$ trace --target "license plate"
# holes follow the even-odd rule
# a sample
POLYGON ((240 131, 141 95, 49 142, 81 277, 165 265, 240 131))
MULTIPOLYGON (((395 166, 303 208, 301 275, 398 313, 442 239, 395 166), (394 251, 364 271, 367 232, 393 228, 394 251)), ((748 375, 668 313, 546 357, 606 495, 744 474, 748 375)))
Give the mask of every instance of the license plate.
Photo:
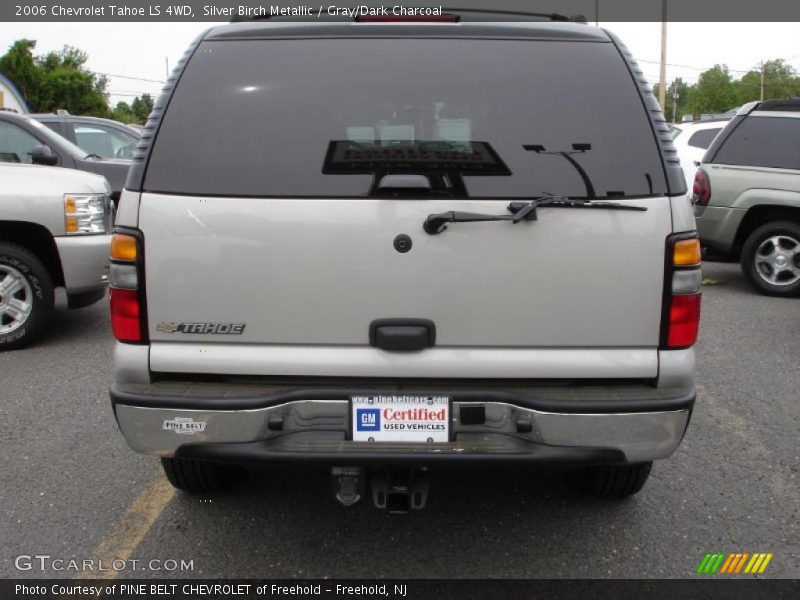
POLYGON ((352 414, 352 441, 387 442, 440 443, 449 441, 450 406, 449 397, 443 396, 376 395, 372 396, 351 396, 352 414))

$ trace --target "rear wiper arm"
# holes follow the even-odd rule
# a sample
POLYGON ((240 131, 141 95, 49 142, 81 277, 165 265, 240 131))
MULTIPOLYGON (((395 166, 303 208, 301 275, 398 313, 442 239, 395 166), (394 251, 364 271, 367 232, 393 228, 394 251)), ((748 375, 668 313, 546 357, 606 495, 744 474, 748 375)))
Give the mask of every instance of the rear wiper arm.
POLYGON ((455 211, 450 211, 428 215, 423 224, 423 228, 427 234, 434 235, 442 232, 447 228, 446 223, 467 222, 510 221, 514 224, 524 221, 533 221, 538 220, 536 209, 543 206, 556 207, 583 208, 636 211, 647 211, 646 207, 610 202, 595 203, 585 199, 574 199, 558 196, 547 196, 528 202, 511 202, 506 208, 511 214, 496 215, 455 211))

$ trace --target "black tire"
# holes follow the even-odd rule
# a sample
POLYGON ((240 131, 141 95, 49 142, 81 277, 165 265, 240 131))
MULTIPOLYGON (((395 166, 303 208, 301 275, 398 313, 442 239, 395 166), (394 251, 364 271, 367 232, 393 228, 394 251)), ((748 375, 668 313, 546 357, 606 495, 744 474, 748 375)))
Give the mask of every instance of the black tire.
MULTIPOLYGON (((789 221, 775 221, 764 224, 753 231, 746 240, 742 250, 741 263, 742 270, 746 278, 755 291, 765 295, 781 297, 794 297, 800 295, 800 279, 792 283, 771 283, 762 275, 763 271, 756 264, 760 246, 772 237, 781 236, 788 240, 793 240, 800 247, 800 224, 789 221)), ((800 253, 794 256, 794 264, 796 268, 800 268, 800 253)))
POLYGON ((38 257, 28 250, 15 244, 0 242, 0 290, 7 277, 20 275, 28 287, 14 293, 13 297, 19 300, 30 295, 31 309, 26 317, 14 326, 13 319, 2 311, 2 307, 7 305, 9 298, 0 298, 0 351, 20 348, 33 342, 41 333, 52 315, 54 303, 53 284, 47 269, 38 257), (2 333, 3 326, 12 327, 9 331, 2 333))
POLYGON ((633 465, 605 465, 589 467, 570 474, 570 482, 573 488, 581 492, 600 498, 619 499, 627 497, 637 493, 643 488, 649 476, 653 464, 652 461, 633 465))
POLYGON ((209 493, 219 491, 227 487, 229 479, 227 470, 221 465, 209 462, 175 458, 161 458, 163 470, 168 480, 175 488, 183 490, 189 493, 198 494, 209 493))

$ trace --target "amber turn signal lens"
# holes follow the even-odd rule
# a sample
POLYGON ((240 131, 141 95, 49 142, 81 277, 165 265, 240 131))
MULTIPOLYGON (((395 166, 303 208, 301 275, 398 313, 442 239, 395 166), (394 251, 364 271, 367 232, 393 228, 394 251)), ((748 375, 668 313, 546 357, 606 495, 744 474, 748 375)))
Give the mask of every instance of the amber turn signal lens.
POLYGON ((137 257, 137 247, 136 238, 130 235, 118 234, 114 234, 112 238, 111 245, 110 257, 112 260, 129 261, 135 261, 137 257))
POLYGON ((701 261, 701 249, 699 239, 686 239, 676 241, 674 245, 673 258, 673 262, 674 266, 692 266, 699 265, 701 261))

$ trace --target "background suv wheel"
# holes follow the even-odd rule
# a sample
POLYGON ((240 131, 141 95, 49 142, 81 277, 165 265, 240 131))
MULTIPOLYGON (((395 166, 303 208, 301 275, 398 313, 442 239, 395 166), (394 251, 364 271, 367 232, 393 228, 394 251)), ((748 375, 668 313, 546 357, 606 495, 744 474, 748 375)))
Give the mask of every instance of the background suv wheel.
POLYGON ((754 230, 748 237, 743 247, 741 263, 744 274, 753 288, 757 291, 766 295, 787 297, 800 295, 800 224, 788 221, 777 221, 765 224, 754 230))
POLYGON ((46 268, 36 256, 26 249, 15 244, 0 243, 0 351, 20 347, 31 342, 38 336, 52 313, 54 300, 52 283, 46 268))

